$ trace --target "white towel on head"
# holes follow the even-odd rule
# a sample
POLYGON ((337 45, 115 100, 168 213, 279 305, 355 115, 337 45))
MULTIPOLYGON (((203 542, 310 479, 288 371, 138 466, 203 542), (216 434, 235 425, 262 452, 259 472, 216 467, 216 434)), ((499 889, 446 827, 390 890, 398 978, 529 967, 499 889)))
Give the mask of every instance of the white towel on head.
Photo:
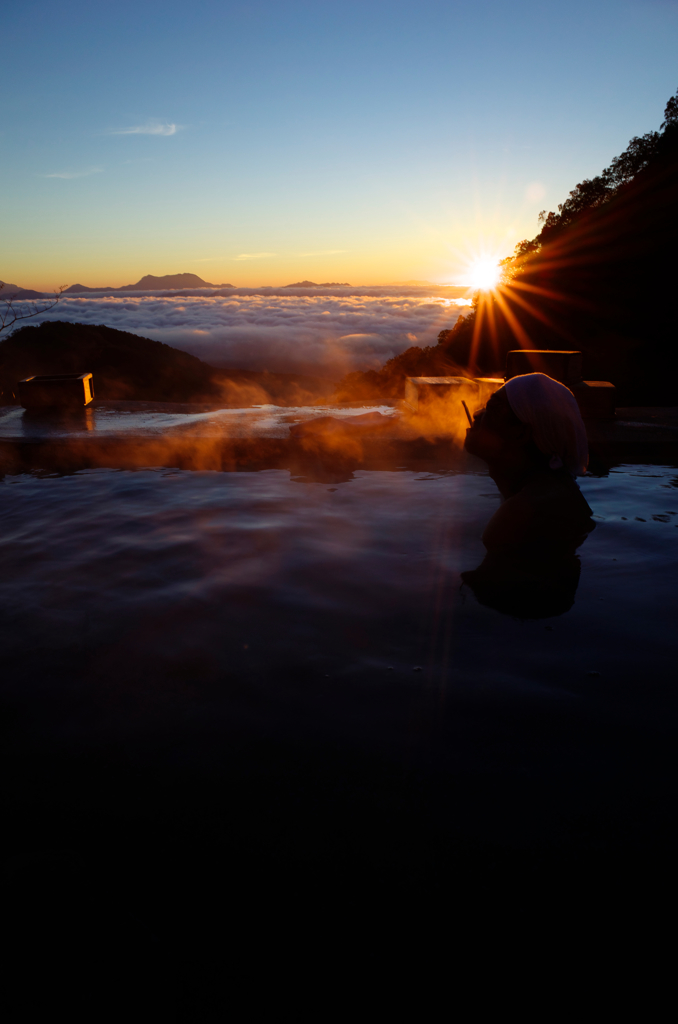
POLYGON ((510 406, 519 420, 532 428, 533 438, 539 450, 550 456, 550 467, 556 469, 565 466, 574 476, 583 474, 588 464, 588 448, 586 430, 575 397, 567 387, 542 373, 532 373, 511 378, 506 382, 505 389, 510 406))

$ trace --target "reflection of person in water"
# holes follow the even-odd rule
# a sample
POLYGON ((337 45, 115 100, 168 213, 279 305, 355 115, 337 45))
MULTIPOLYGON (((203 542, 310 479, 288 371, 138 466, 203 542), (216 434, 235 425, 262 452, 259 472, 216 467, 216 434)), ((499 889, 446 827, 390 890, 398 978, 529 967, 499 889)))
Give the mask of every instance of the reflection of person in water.
POLYGON ((589 507, 574 479, 585 471, 589 459, 586 432, 576 400, 569 389, 544 374, 536 373, 512 378, 492 396, 485 409, 477 414, 467 433, 465 448, 487 462, 491 474, 505 500, 485 528, 482 539, 488 553, 480 568, 461 574, 480 602, 523 618, 542 618, 568 611, 573 603, 581 567, 575 551, 595 526, 589 507))

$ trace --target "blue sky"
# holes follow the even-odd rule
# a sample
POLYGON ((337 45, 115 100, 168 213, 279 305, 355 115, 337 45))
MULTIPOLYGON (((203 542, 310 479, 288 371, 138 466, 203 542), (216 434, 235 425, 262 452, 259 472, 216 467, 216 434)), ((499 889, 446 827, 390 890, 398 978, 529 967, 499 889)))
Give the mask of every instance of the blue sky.
POLYGON ((294 3, 64 3, 57 8, 40 0, 3 14, 3 114, 0 124, 4 205, 1 278, 30 288, 67 283, 123 285, 147 273, 193 272, 214 283, 278 285, 301 279, 380 283, 415 278, 451 283, 462 279, 467 259, 484 252, 508 255, 518 239, 536 234, 538 210, 555 207, 577 182, 600 171, 634 136, 659 127, 665 102, 678 86, 678 3, 658 0, 534 3, 345 2, 341 5, 294 3))

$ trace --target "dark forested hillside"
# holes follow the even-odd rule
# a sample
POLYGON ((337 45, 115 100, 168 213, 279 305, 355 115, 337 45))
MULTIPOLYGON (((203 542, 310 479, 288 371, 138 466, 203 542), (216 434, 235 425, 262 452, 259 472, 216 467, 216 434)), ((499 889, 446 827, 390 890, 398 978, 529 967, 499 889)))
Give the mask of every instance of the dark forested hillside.
POLYGON ((34 374, 93 372, 97 397, 104 399, 137 399, 181 401, 210 401, 221 392, 213 379, 215 370, 197 358, 159 342, 101 325, 90 325, 54 321, 21 328, 0 344, 0 403, 11 404, 18 380, 34 374))
POLYGON ((105 326, 53 321, 36 326, 25 326, 0 343, 0 405, 17 404, 17 381, 33 374, 93 372, 96 398, 102 400, 156 401, 214 403, 226 406, 247 405, 271 401, 283 405, 305 404, 328 397, 334 389, 333 381, 297 374, 284 374, 216 368, 187 353, 157 341, 105 326))
POLYGON ((536 238, 519 243, 514 256, 504 261, 504 282, 495 292, 477 295, 474 311, 439 336, 439 346, 428 350, 412 349, 388 363, 380 373, 346 382, 345 389, 384 386, 393 393, 414 364, 420 374, 441 372, 439 367, 461 367, 469 374, 491 374, 503 371, 506 352, 514 347, 575 348, 584 351, 584 375, 589 379, 609 379, 618 386, 620 404, 678 404, 678 287, 678 93, 668 102, 661 130, 631 140, 628 149, 597 177, 579 184, 557 211, 541 214, 542 229, 536 238))

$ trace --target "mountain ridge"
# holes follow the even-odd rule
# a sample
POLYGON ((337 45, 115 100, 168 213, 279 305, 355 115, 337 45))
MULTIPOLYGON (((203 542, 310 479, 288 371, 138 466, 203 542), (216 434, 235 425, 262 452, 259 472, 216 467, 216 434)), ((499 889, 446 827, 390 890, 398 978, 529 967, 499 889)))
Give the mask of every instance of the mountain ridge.
POLYGON ((143 276, 138 282, 118 287, 114 286, 90 287, 77 283, 70 286, 64 290, 64 294, 109 291, 166 290, 193 288, 230 288, 235 287, 230 283, 215 284, 205 281, 197 275, 189 273, 181 273, 159 276, 148 274, 143 276))
POLYGON ((352 287, 349 283, 345 282, 341 283, 337 282, 331 282, 317 283, 307 280, 303 281, 281 286, 285 288, 300 288, 321 287, 325 288, 330 287, 352 287))

